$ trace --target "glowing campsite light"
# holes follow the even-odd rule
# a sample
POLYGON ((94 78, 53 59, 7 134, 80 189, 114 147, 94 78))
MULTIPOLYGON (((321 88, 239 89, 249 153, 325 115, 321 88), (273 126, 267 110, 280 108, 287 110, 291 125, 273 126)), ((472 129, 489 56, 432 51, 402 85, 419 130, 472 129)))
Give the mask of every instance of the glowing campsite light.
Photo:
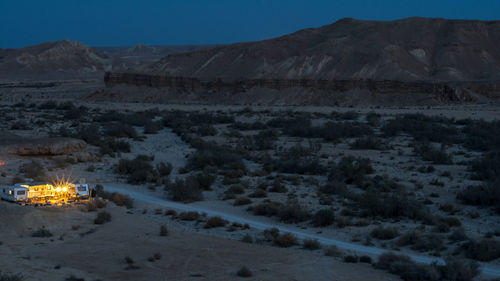
POLYGON ((6 165, 6 163, 2 161, 0 161, 0 166, 2 166, 6 165))
POLYGON ((57 187, 56 190, 57 192, 61 192, 61 187, 57 187))
POLYGON ((62 189, 63 192, 67 192, 67 190, 68 190, 66 186, 65 185, 62 189))

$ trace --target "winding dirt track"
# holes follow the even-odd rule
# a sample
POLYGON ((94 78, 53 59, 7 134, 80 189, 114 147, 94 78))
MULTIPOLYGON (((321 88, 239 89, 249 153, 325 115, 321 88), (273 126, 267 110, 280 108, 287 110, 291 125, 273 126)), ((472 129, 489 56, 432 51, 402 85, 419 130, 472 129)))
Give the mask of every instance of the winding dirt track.
MULTIPOLYGON (((203 212, 210 216, 218 216, 232 222, 237 222, 250 225, 250 227, 260 230, 268 229, 273 227, 277 228, 282 232, 289 232, 301 239, 317 239, 322 245, 334 245, 342 249, 357 252, 355 253, 377 256, 389 252, 388 250, 374 247, 360 245, 325 237, 321 235, 304 231, 297 228, 284 226, 262 222, 214 210, 207 208, 178 203, 158 198, 115 186, 110 186, 104 185, 105 191, 117 192, 128 195, 137 200, 164 207, 166 207, 181 211, 190 211, 203 212)), ((409 257, 416 262, 428 264, 434 263, 443 264, 444 260, 440 258, 413 254, 408 254, 409 257)), ((480 268, 483 274, 492 277, 500 277, 500 269, 482 264, 480 268)))

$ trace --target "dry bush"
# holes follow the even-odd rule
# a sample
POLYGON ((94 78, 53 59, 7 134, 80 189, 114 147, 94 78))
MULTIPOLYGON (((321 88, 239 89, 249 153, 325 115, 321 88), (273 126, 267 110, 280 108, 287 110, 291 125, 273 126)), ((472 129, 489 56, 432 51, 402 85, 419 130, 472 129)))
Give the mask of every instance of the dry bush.
POLYGON ((273 243, 273 245, 280 247, 285 247, 283 248, 294 246, 299 244, 296 237, 292 234, 287 232, 274 238, 273 243))
POLYGON ((103 224, 111 221, 112 217, 110 213, 105 211, 102 211, 98 213, 94 221, 95 224, 103 224))
POLYGON ((309 250, 314 250, 321 249, 321 245, 318 241, 317 239, 305 239, 303 242, 303 248, 309 250))
POLYGON ((240 198, 236 198, 233 204, 235 206, 247 205, 252 203, 252 200, 248 199, 250 198, 244 197, 238 197, 240 198))
POLYGON ((31 234, 32 237, 52 237, 53 235, 49 230, 44 227, 38 229, 31 234))
POLYGON ((382 226, 378 226, 380 227, 374 228, 371 232, 371 237, 373 237, 380 240, 389 240, 393 239, 399 235, 399 232, 397 228, 393 227, 388 227, 386 228, 382 226))
POLYGON ((327 226, 333 224, 333 223, 335 219, 335 214, 334 209, 331 208, 327 209, 323 209, 318 211, 314 214, 311 222, 314 226, 318 227, 322 227, 327 226))
POLYGON ((188 176, 183 180, 177 178, 174 182, 167 185, 165 189, 168 191, 173 201, 189 202, 198 201, 203 199, 203 194, 201 189, 199 183, 196 178, 192 176, 188 176))
POLYGON ((190 212, 183 212, 179 213, 178 219, 188 221, 198 220, 200 216, 201 215, 197 212, 193 211, 188 211, 190 212))
POLYGON ((471 241, 468 243, 462 246, 465 251, 467 257, 478 261, 487 262, 500 258, 500 242, 496 240, 492 239, 486 239, 481 240, 478 242, 471 241))
POLYGON ((160 230, 160 236, 166 236, 168 235, 168 231, 166 225, 161 225, 160 230))
POLYGON ((241 267, 237 272, 237 276, 242 277, 252 277, 253 275, 251 271, 245 266, 241 267))
POLYGON ((222 227, 226 226, 228 223, 229 222, 225 220, 218 216, 214 216, 209 218, 208 219, 204 226, 205 229, 211 228, 222 227))
POLYGON ((332 245, 325 248, 324 251, 325 256, 336 257, 341 257, 343 255, 341 251, 339 250, 337 246, 333 245, 332 245))
POLYGON ((359 261, 359 260, 358 256, 354 255, 346 255, 345 257, 344 255, 343 261, 346 263, 358 263, 359 261))

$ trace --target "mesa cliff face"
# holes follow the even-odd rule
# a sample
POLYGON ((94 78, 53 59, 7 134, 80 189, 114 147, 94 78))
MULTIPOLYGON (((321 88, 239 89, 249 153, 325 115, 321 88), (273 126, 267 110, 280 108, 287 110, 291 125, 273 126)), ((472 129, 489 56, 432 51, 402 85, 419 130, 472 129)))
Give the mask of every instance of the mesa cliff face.
POLYGON ((241 43, 210 48, 192 52, 168 55, 156 63, 136 69, 141 72, 151 74, 190 77, 205 79, 219 78, 225 81, 260 78, 329 80, 350 79, 392 80, 407 81, 453 81, 500 80, 500 21, 449 20, 436 18, 408 18, 394 21, 370 21, 345 19, 317 28, 306 29, 281 37, 257 42, 241 43))
POLYGON ((147 97, 149 101, 222 103, 279 104, 355 104, 363 103, 378 104, 427 104, 460 103, 489 100, 497 100, 500 94, 500 21, 482 21, 409 18, 395 21, 365 21, 346 19, 319 28, 302 30, 292 34, 268 40, 214 47, 196 51, 169 55, 155 63, 138 67, 127 72, 105 73, 105 82, 109 89, 90 96, 104 100, 108 94, 130 101, 144 101, 141 96, 131 93, 125 85, 150 89, 147 97))

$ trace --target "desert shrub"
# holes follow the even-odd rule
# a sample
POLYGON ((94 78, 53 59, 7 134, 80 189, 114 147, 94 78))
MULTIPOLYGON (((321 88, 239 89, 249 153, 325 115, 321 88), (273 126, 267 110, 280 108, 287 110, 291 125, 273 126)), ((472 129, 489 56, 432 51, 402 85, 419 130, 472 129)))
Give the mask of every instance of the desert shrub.
POLYGON ((362 181, 365 177, 365 176, 374 172, 374 169, 372 168, 370 159, 350 156, 346 156, 341 159, 340 162, 333 166, 330 173, 328 177, 331 181, 335 180, 344 182, 349 184, 352 183, 358 183, 362 181))
POLYGON ((134 208, 133 207, 133 199, 127 195, 122 194, 118 193, 112 193, 110 197, 106 199, 110 199, 118 206, 124 206, 128 209, 134 208))
POLYGON ((204 226, 204 228, 209 229, 207 228, 223 227, 227 225, 228 223, 229 222, 225 220, 218 216, 214 216, 209 218, 208 219, 204 226))
POLYGON ((25 280, 22 274, 3 274, 0 270, 0 281, 21 281, 25 280))
POLYGON ((210 190, 212 185, 216 179, 216 176, 212 174, 204 172, 202 172, 195 174, 194 177, 197 181, 201 189, 206 190, 210 190))
POLYGON ((405 246, 412 245, 416 244, 418 240, 422 239, 422 233, 418 231, 412 230, 411 230, 404 233, 400 236, 396 242, 396 245, 401 246, 405 246))
POLYGON ((438 235, 434 234, 424 234, 426 235, 418 236, 416 241, 415 242, 411 247, 411 249, 422 252, 431 251, 438 252, 442 250, 444 243, 443 239, 438 235))
POLYGON ((287 223, 296 223, 308 220, 310 216, 309 212, 301 205, 299 203, 297 200, 289 200, 288 202, 280 207, 278 214, 279 219, 284 222, 287 223))
POLYGON ((100 132, 100 128, 99 126, 94 124, 95 125, 84 126, 80 126, 72 136, 72 137, 84 140, 86 143, 97 146, 101 145, 102 140, 101 139, 100 132))
POLYGON ((127 182, 133 184, 139 184, 147 182, 151 182, 157 178, 157 172, 150 163, 153 159, 151 157, 144 155, 140 155, 131 160, 127 159, 120 159, 120 160, 115 170, 116 173, 123 175, 128 175, 127 182))
POLYGON ((203 124, 199 126, 197 130, 197 133, 202 136, 214 136, 217 134, 217 130, 214 126, 207 124, 203 124))
POLYGON ((280 247, 286 248, 289 247, 294 246, 299 244, 296 237, 292 234, 287 232, 281 235, 276 236, 273 241, 273 245, 280 247))
POLYGON ((342 256, 342 252, 338 249, 338 247, 334 245, 330 245, 324 249, 324 252, 325 256, 337 257, 341 257, 342 256))
POLYGON ((173 168, 172 164, 168 162, 166 164, 163 162, 160 163, 156 165, 156 169, 157 173, 161 176, 168 176, 170 175, 173 168))
POLYGON ((24 121, 17 121, 13 123, 10 128, 12 130, 29 130, 30 128, 26 122, 24 121))
POLYGON ((233 204, 235 206, 247 205, 252 203, 252 202, 249 198, 243 197, 238 197, 240 198, 236 198, 233 204))
POLYGON ((479 273, 479 266, 477 263, 463 260, 456 258, 448 258, 444 261, 447 263, 443 266, 439 267, 441 275, 441 280, 460 281, 473 281, 479 273))
POLYGON ((427 223, 432 223, 435 218, 425 206, 420 202, 414 199, 408 197, 404 191, 400 191, 389 194, 384 194, 372 189, 369 189, 355 198, 361 208, 365 209, 366 215, 375 217, 392 218, 404 217, 412 219, 420 220, 427 223))
POLYGON ((265 239, 269 241, 273 240, 277 237, 278 237, 280 233, 279 229, 275 228, 269 228, 271 229, 266 229, 263 231, 263 235, 265 239))
POLYGON ((185 180, 177 178, 174 182, 167 185, 166 190, 168 190, 170 197, 175 201, 189 202, 198 201, 203 199, 203 195, 202 190, 199 183, 196 178, 192 176, 189 176, 184 179, 185 180))
POLYGON ((377 239, 382 240, 390 240, 396 238, 399 234, 399 232, 397 228, 393 227, 386 227, 388 228, 381 226, 374 228, 371 232, 371 236, 377 239))
POLYGON ((471 205, 488 206, 493 206, 497 208, 497 212, 500 212, 500 179, 488 182, 481 185, 475 186, 469 186, 465 189, 457 193, 457 199, 461 200, 465 204, 471 205))
POLYGON ((197 220, 200 216, 201 215, 197 212, 193 211, 188 211, 190 212, 183 212, 179 213, 179 216, 178 216, 180 220, 190 221, 197 220))
POLYGON ((200 142, 197 146, 197 151, 190 158, 188 162, 187 168, 190 170, 197 169, 202 169, 210 166, 220 168, 235 170, 239 170, 246 171, 246 167, 243 161, 242 155, 234 150, 216 145, 211 143, 200 142))
POLYGON ((272 184, 270 189, 269 190, 270 192, 283 193, 287 192, 288 190, 285 185, 283 185, 279 179, 275 179, 272 184))
POLYGON ((242 266, 237 272, 237 276, 242 277, 252 277, 253 275, 251 271, 246 266, 242 266))
POLYGON ((130 143, 127 142, 122 140, 116 140, 112 138, 107 138, 107 139, 103 141, 100 145, 100 153, 103 155, 107 154, 113 157, 115 152, 126 152, 126 153, 131 151, 131 148, 130 143))
POLYGON ((283 153, 279 158, 274 161, 273 165, 273 169, 283 173, 304 174, 309 174, 314 175, 321 174, 325 172, 325 168, 321 165, 318 157, 313 155, 313 151, 309 148, 304 147, 300 145, 295 145, 283 153))
POLYGON ((31 235, 33 237, 52 237, 53 235, 49 230, 44 227, 43 227, 34 231, 31 235))
POLYGON ((243 242, 252 244, 254 241, 253 237, 249 234, 248 233, 240 240, 243 242))
POLYGON ((281 206, 281 204, 277 202, 270 201, 268 202, 264 202, 257 205, 252 208, 253 214, 257 216, 275 216, 279 213, 281 206))
POLYGON ((168 235, 168 231, 166 225, 161 225, 160 230, 160 236, 166 236, 168 235))
POLYGON ((25 174, 24 175, 25 177, 40 181, 46 180, 46 175, 44 166, 40 161, 36 160, 32 160, 30 163, 26 163, 21 166, 20 168, 20 172, 25 174))
POLYGON ((359 261, 359 260, 358 256, 354 255, 346 255, 345 257, 344 255, 343 261, 347 263, 358 263, 359 261))
POLYGON ((430 266, 417 264, 410 259, 409 257, 401 255, 397 255, 393 253, 387 253, 379 256, 377 263, 374 264, 375 268, 386 270, 391 273, 400 276, 403 280, 408 281, 439 280, 439 273, 435 268, 430 266))
POLYGON ((356 139, 355 141, 350 144, 350 148, 352 149, 359 150, 381 150, 386 149, 386 147, 382 141, 381 139, 371 136, 364 136, 366 137, 361 137, 356 139))
POLYGON ((243 186, 239 184, 237 184, 229 187, 226 192, 228 193, 235 194, 244 194, 245 192, 245 190, 243 186))
POLYGON ((97 214, 95 220, 94 218, 94 223, 97 224, 103 224, 111 221, 112 217, 110 213, 105 211, 102 211, 97 214))
POLYGON ((457 281, 472 281, 477 274, 479 273, 477 264, 473 262, 468 262, 454 258, 447 258, 445 261, 445 265, 440 265, 432 264, 430 265, 418 264, 412 261, 409 257, 392 253, 387 253, 379 256, 378 262, 374 264, 375 268, 386 270, 391 273, 400 276, 403 280, 408 281, 440 280, 457 281))
POLYGON ((267 197, 267 193, 266 190, 259 188, 257 188, 253 193, 249 195, 249 197, 256 198, 263 198, 267 197))
POLYGON ((363 263, 367 263, 371 264, 372 262, 372 258, 368 256, 360 256, 359 258, 359 262, 363 263))
POLYGON ((477 242, 471 241, 463 245, 462 246, 465 251, 467 257, 478 261, 487 262, 500 258, 500 244, 497 240, 485 238, 477 242))
POLYGON ((137 138, 138 134, 134 127, 131 126, 126 124, 120 123, 110 123, 105 126, 104 130, 104 134, 111 137, 124 138, 137 138))
POLYGON ((500 145, 500 121, 497 120, 489 122, 481 120, 477 121, 467 120, 463 130, 462 130, 466 137, 465 136, 464 146, 470 149, 481 151, 488 151, 497 150, 500 145))
POLYGON ((342 181, 337 180, 335 179, 331 179, 333 180, 328 180, 328 182, 324 185, 322 185, 319 189, 320 192, 326 194, 335 195, 333 194, 339 195, 343 195, 347 193, 347 188, 346 184, 342 181))
POLYGON ((368 112, 365 118, 367 123, 372 126, 377 126, 380 122, 381 115, 377 113, 373 112, 368 112))
POLYGON ((386 136, 396 136, 403 132, 410 135, 419 141, 427 141, 445 143, 450 143, 455 141, 457 133, 458 133, 454 126, 444 125, 441 123, 448 123, 451 121, 441 118, 424 116, 423 114, 406 114, 397 116, 395 119, 389 120, 385 123, 381 129, 386 136))
POLYGON ((445 151, 444 145, 441 146, 441 149, 437 149, 432 146, 429 142, 417 142, 413 144, 413 149, 414 153, 422 157, 422 159, 426 161, 430 161, 435 164, 452 164, 452 160, 450 155, 445 151))
POLYGON ((473 161, 471 166, 471 170, 474 174, 474 178, 480 180, 494 181, 498 179, 500 174, 500 151, 491 152, 486 154, 481 158, 477 159, 473 161))
POLYGON ((315 239, 305 239, 303 242, 303 248, 309 250, 316 250, 321 248, 321 244, 315 239))
POLYGON ((334 210, 331 208, 329 209, 323 209, 316 212, 313 216, 312 221, 311 221, 313 225, 317 227, 320 226, 327 226, 333 224, 333 223, 335 219, 335 214, 334 210))

